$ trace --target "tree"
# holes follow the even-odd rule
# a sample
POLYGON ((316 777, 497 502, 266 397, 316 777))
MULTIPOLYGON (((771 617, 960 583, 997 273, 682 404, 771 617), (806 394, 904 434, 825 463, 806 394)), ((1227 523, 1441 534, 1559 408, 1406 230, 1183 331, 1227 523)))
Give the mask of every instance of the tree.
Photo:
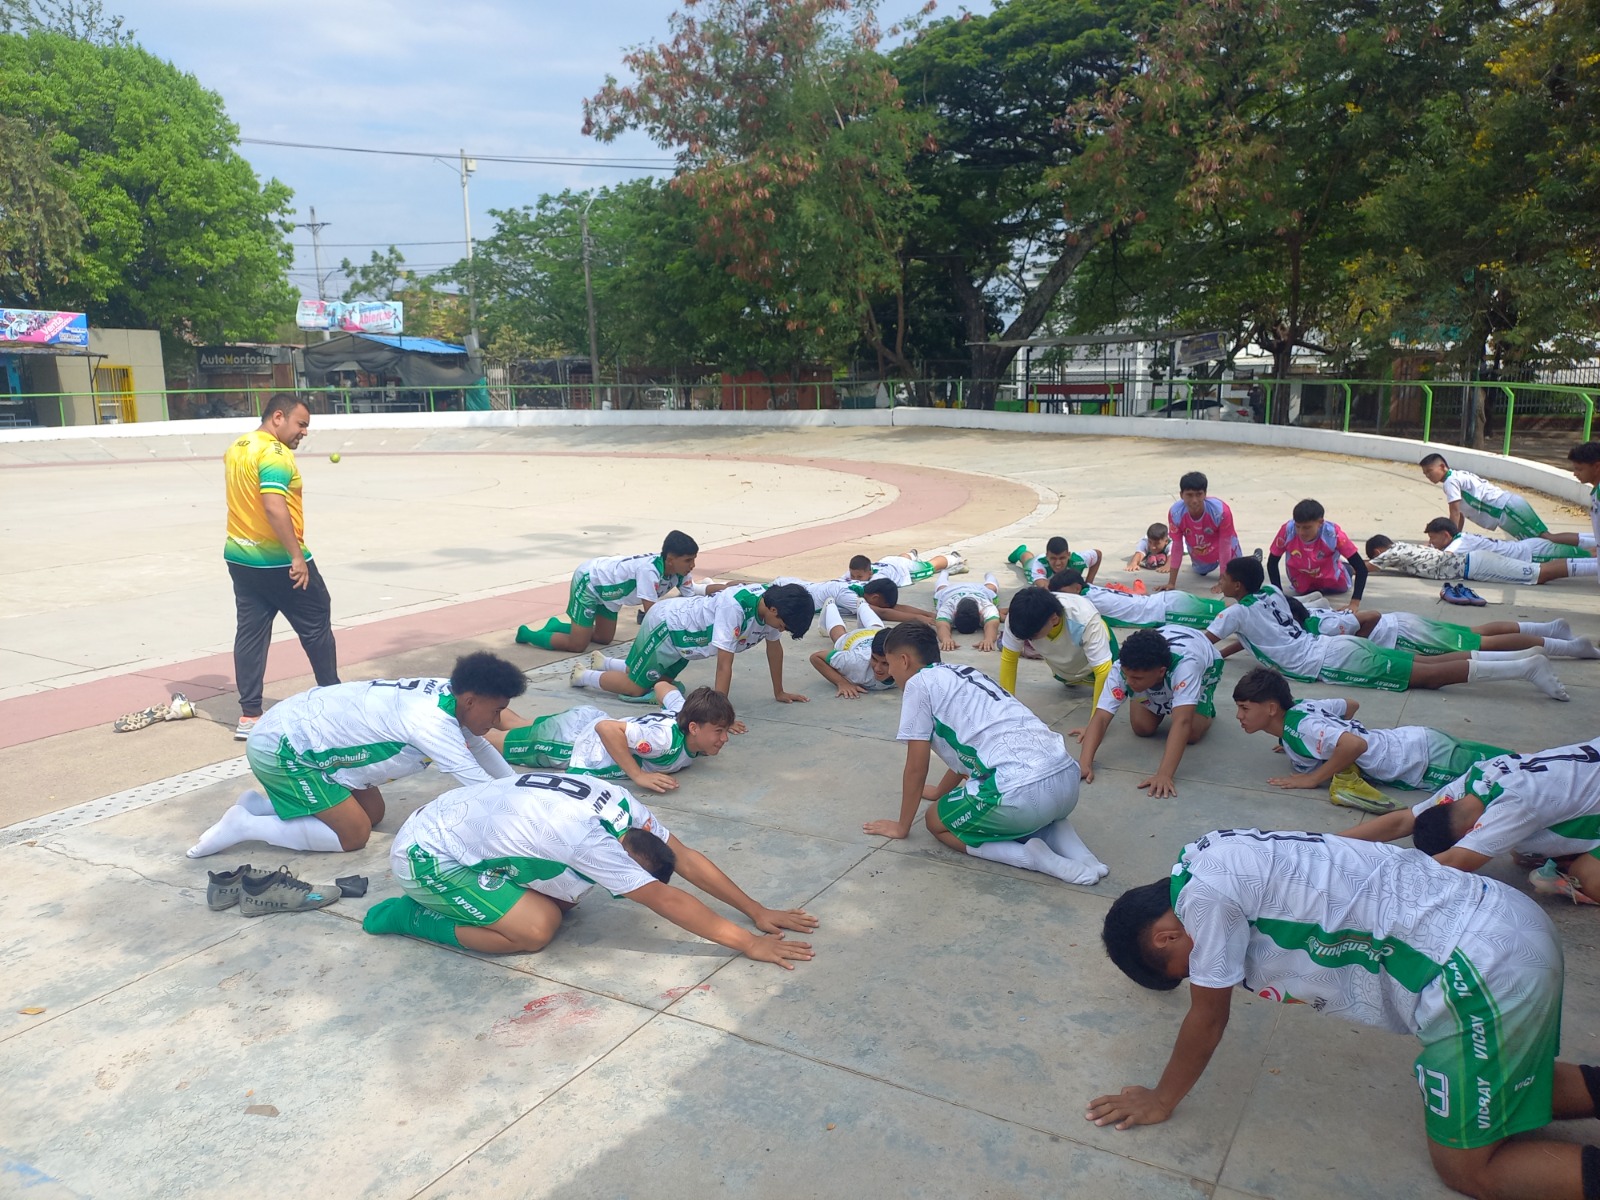
POLYGON ((768 369, 842 359, 863 334, 891 358, 897 353, 874 319, 872 300, 901 286, 900 249, 917 200, 906 174, 907 162, 926 137, 926 120, 906 111, 896 80, 878 50, 875 0, 690 0, 670 18, 672 39, 653 48, 638 47, 623 60, 634 80, 626 87, 613 78, 585 105, 585 132, 605 141, 629 129, 641 129, 678 156, 679 171, 671 186, 700 210, 697 245, 735 281, 720 297, 723 319, 736 325, 722 351, 744 365, 768 369))
POLYGON ((51 32, 0 35, 0 111, 20 120, 70 172, 63 185, 87 224, 82 259, 67 279, 41 287, 40 303, 89 312, 95 324, 159 329, 171 354, 202 342, 266 336, 294 306, 295 293, 287 281, 290 190, 274 179, 262 184, 236 149, 238 130, 227 118, 219 98, 194 79, 132 44, 93 44, 51 32))
POLYGON ((80 258, 85 223, 68 191, 70 172, 51 157, 46 146, 24 122, 0 114, 0 294, 24 304, 39 305, 44 289, 63 283, 80 258))
POLYGON ((107 16, 101 0, 0 0, 0 33, 27 34, 37 32, 56 32, 75 39, 100 45, 132 45, 135 40, 135 31, 125 28, 123 16, 107 16))
POLYGON ((348 258, 342 259, 339 268, 346 281, 346 287, 341 297, 346 302, 362 299, 385 301, 395 299, 410 274, 405 268, 405 257, 393 244, 384 252, 373 250, 367 263, 358 265, 348 258))

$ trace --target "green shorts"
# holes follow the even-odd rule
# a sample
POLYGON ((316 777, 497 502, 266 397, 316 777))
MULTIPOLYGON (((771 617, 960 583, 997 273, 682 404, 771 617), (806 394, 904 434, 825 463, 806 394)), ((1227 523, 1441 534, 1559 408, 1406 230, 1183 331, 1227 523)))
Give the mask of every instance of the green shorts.
POLYGON ((576 627, 593 628, 598 613, 605 612, 608 616, 613 615, 592 589, 588 571, 581 566, 572 574, 566 612, 572 624, 576 627))
POLYGON ((1469 771, 1479 762, 1513 752, 1505 749, 1476 742, 1458 739, 1439 730, 1430 728, 1428 733, 1429 751, 1429 764, 1419 788, 1436 791, 1469 771))
POLYGON ((969 779, 936 801, 936 813, 940 822, 965 845, 1021 839, 1070 814, 1077 804, 1080 777, 1075 764, 1069 761, 1065 768, 1044 778, 1013 788, 1003 796, 993 776, 969 779))
POLYGON ((493 924, 506 916, 525 893, 522 881, 553 878, 567 870, 562 864, 540 859, 507 858, 466 866, 437 858, 418 845, 408 846, 403 857, 410 871, 395 870, 395 876, 406 895, 431 911, 462 924, 481 926, 493 924))
POLYGON ((1341 684, 1391 691, 1407 691, 1415 656, 1406 650, 1382 648, 1362 639, 1350 637, 1329 638, 1332 643, 1317 679, 1321 682, 1341 684))
POLYGON ((689 660, 672 637, 672 632, 664 622, 647 624, 632 644, 626 660, 626 673, 632 682, 648 691, 660 680, 673 681, 685 669, 689 660))
POLYGON ((565 770, 571 761, 572 743, 550 736, 547 719, 539 719, 528 725, 508 731, 505 736, 502 754, 508 764, 523 767, 550 768, 565 770))
POLYGON ((246 745, 246 758, 252 772, 261 784, 278 818, 285 821, 326 811, 350 798, 351 790, 332 780, 325 771, 300 761, 287 738, 280 738, 276 748, 259 747, 253 737, 246 745))
POLYGON ((1551 1122, 1554 1067, 1560 1040, 1562 989, 1561 953, 1553 932, 1530 928, 1518 939, 1515 953, 1499 950, 1486 938, 1468 934, 1447 961, 1439 981, 1443 1003, 1432 1002, 1418 1034, 1424 1047, 1415 1061, 1415 1074, 1425 1107, 1425 1130, 1430 1141, 1451 1148, 1472 1149, 1490 1145, 1512 1135, 1539 1129, 1551 1122))
POLYGON ((1418 617, 1413 617, 1398 627, 1395 640, 1396 648, 1416 654, 1428 656, 1464 651, 1469 652, 1481 649, 1482 637, 1466 626, 1418 617))
POLYGON ((1519 496, 1513 496, 1508 500, 1500 517, 1500 527, 1514 540, 1541 537, 1548 532, 1548 527, 1526 500, 1519 496))

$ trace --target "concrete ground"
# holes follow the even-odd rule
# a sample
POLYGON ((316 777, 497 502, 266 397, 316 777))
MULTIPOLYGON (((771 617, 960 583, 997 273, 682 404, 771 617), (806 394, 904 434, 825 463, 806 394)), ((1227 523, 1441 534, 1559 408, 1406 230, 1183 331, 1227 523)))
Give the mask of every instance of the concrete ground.
MULTIPOLYGON (((765 903, 804 906, 820 917, 815 960, 791 972, 734 958, 626 902, 590 896, 544 953, 493 959, 359 930, 365 907, 396 892, 386 863, 392 830, 449 784, 430 772, 386 787, 390 816, 363 852, 302 856, 252 843, 198 863, 182 853, 243 786, 227 647, 232 609, 220 560, 220 438, 0 446, 0 515, 9 566, 0 606, 0 918, 0 1197, 182 1197, 242 1188, 359 1197, 734 1195, 774 1196, 1445 1197, 1427 1162, 1408 1040, 1240 994, 1226 1039, 1202 1081, 1168 1124, 1118 1134, 1084 1122, 1087 1098, 1159 1074, 1187 1000, 1141 992, 1110 966, 1097 942, 1105 908, 1123 889, 1165 875, 1182 843, 1216 827, 1342 829, 1357 815, 1264 782, 1283 767, 1265 737, 1245 738, 1223 702, 1211 737, 1185 754, 1176 799, 1152 800, 1137 788, 1157 750, 1115 726, 1073 820, 1112 875, 1089 889, 947 853, 919 827, 904 843, 863 836, 862 821, 895 815, 901 763, 894 693, 840 701, 804 660, 823 638, 787 643, 786 683, 811 703, 775 705, 760 655, 739 659, 731 697, 752 729, 650 806, 765 903), (366 874, 370 894, 314 914, 254 921, 205 909, 206 869, 287 863, 309 880, 366 874), (204 719, 112 736, 109 720, 178 686, 199 700, 204 719)), ((1266 450, 920 430, 366 432, 317 435, 302 451, 310 539, 333 592, 345 678, 447 672, 457 653, 482 646, 505 653, 531 673, 519 710, 533 716, 575 704, 563 658, 512 644, 516 623, 559 610, 576 559, 651 546, 673 525, 701 538, 703 568, 748 577, 837 575, 849 554, 955 544, 1012 588, 1005 552, 1060 532, 1112 559, 1101 580, 1131 580, 1116 562, 1171 500, 1180 471, 1201 468, 1234 507, 1246 545, 1264 544, 1301 496, 1318 496, 1353 535, 1411 536, 1443 506, 1413 467, 1266 450)), ((1512 684, 1360 697, 1368 724, 1425 723, 1525 750, 1592 737, 1600 707, 1600 662, 1558 662, 1569 705, 1512 684)), ((1550 907, 1568 951, 1564 1057, 1600 1062, 1596 910, 1550 907)), ((1565 615, 1581 633, 1600 633, 1600 590, 1576 581, 1537 588, 1479 587, 1490 607, 1447 611, 1462 622, 1565 615)), ((1056 729, 1082 724, 1089 698, 1024 662, 1020 697, 1056 729)), ((1435 587, 1374 577, 1367 605, 1439 615, 1435 587)), ((274 648, 269 699, 310 684, 293 637, 274 648)), ((1543 500, 1552 528, 1586 528, 1578 511, 1543 500)), ((966 648, 951 657, 994 670, 998 658, 966 648)), ((1580 1122, 1558 1136, 1597 1141, 1597 1126, 1580 1122)), ((1250 663, 1229 659, 1219 698, 1250 663)))

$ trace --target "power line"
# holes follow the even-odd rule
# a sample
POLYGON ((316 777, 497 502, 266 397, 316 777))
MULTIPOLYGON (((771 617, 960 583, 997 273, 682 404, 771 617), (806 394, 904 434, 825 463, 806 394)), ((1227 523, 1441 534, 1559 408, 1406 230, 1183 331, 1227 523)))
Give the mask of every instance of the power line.
MULTIPOLYGON (((594 157, 573 157, 563 158, 505 155, 476 154, 472 156, 480 161, 530 165, 596 167, 631 170, 668 171, 675 169, 676 164, 671 160, 614 159, 594 157)), ((391 156, 446 159, 458 157, 460 152, 439 152, 372 148, 306 143, 248 137, 240 137, 241 143, 276 147, 391 156)))
POLYGON ((380 241, 368 243, 321 243, 324 248, 360 248, 382 246, 407 247, 420 246, 456 245, 460 244, 459 239, 450 239, 439 241, 425 241, 403 242, 380 241))

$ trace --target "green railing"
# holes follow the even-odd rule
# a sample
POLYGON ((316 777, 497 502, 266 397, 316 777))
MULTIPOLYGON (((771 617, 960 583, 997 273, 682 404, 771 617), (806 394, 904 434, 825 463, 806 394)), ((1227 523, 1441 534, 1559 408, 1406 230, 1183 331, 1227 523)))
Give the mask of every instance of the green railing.
MULTIPOLYGON (((1490 381, 1448 381, 1304 377, 1288 381, 1173 380, 1145 404, 1107 385, 1105 395, 1091 395, 1081 383, 1070 397, 1056 394, 1055 381, 975 381, 962 379, 883 381, 590 384, 521 384, 488 388, 490 409, 567 409, 768 411, 873 408, 883 399, 894 405, 1061 413, 1065 418, 1080 412, 1206 416, 1223 387, 1232 393, 1225 404, 1236 413, 1245 406, 1238 393, 1251 384, 1260 386, 1261 417, 1269 422, 1292 388, 1299 389, 1298 424, 1349 432, 1368 432, 1458 443, 1468 402, 1481 392, 1484 427, 1477 434, 1510 456, 1515 441, 1525 450, 1546 437, 1566 442, 1593 439, 1597 387, 1490 381)), ((133 419, 256 418, 271 388, 171 389, 158 392, 0 395, 0 428, 34 425, 90 425, 133 419)), ((483 391, 396 387, 301 389, 314 415, 402 412, 444 412, 481 410, 483 391)))

